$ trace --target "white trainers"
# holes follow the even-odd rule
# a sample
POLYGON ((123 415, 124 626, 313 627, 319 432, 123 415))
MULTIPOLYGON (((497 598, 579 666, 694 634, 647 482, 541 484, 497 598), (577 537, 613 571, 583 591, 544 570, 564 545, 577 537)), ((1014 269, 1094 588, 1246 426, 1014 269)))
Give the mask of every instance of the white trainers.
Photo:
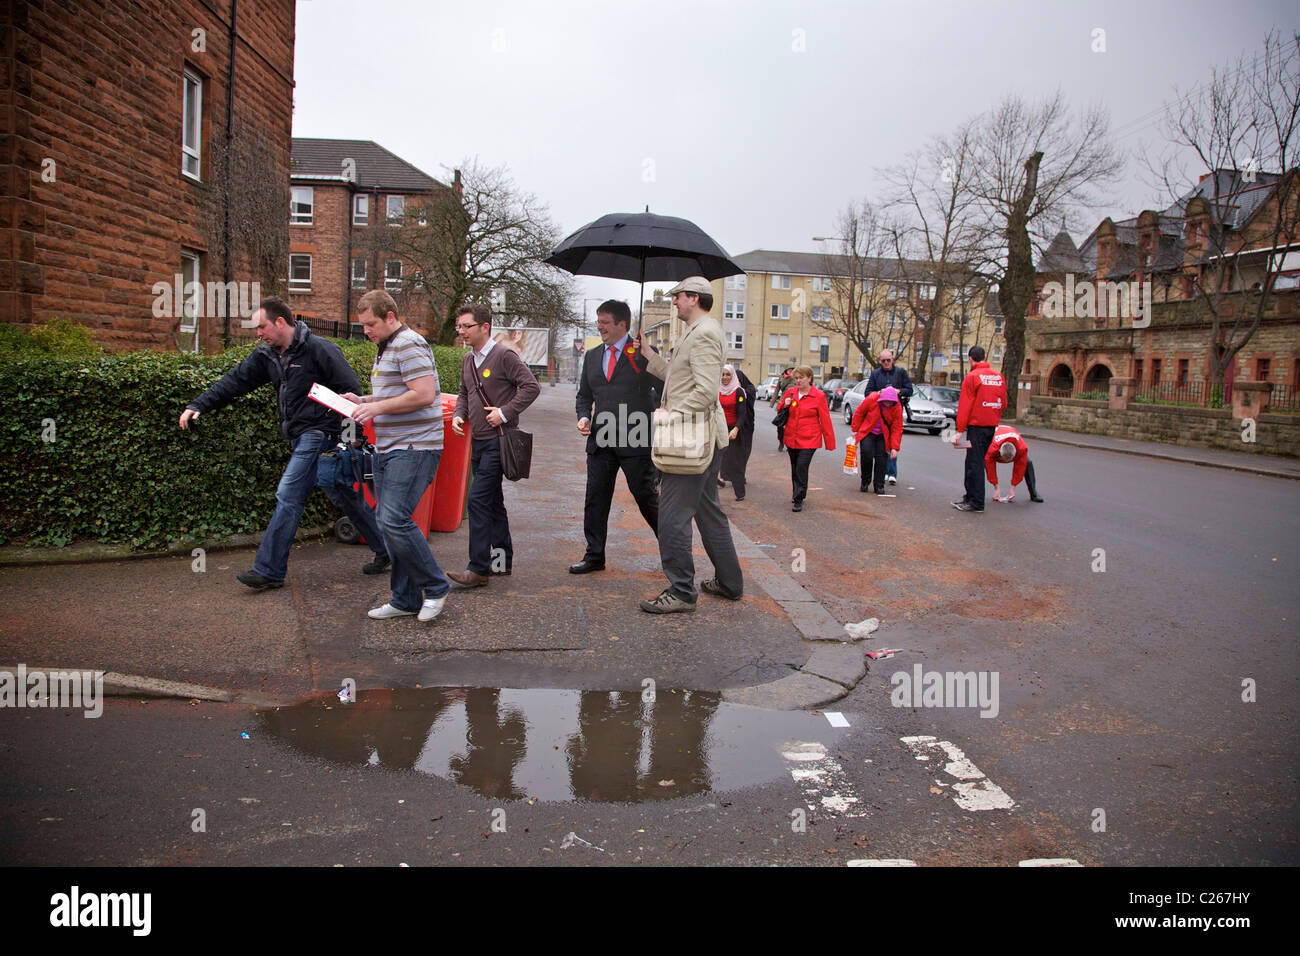
POLYGON ((897 477, 890 475, 892 476, 886 476, 886 480, 888 484, 895 485, 897 484, 897 477))
POLYGON ((423 601, 422 607, 418 615, 419 622, 428 622, 434 620, 441 612, 445 604, 445 597, 436 599, 427 599, 423 601))
POLYGON ((395 607, 390 603, 386 603, 380 607, 372 609, 368 611, 368 616, 373 619, 385 619, 403 616, 410 616, 417 612, 401 610, 395 607))

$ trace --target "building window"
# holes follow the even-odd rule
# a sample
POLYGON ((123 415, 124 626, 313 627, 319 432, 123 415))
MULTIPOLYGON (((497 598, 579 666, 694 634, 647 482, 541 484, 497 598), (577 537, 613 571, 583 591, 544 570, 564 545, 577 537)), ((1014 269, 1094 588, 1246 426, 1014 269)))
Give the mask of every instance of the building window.
POLYGON ((359 194, 354 196, 353 205, 353 224, 360 226, 368 225, 369 219, 369 196, 359 194))
POLYGON ((771 319, 777 319, 788 320, 790 317, 790 305, 779 305, 773 304, 771 307, 771 319))
POLYGON ((726 277, 724 285, 726 289, 735 290, 743 290, 747 288, 747 276, 743 274, 726 277))
POLYGON ((404 216, 404 197, 391 195, 386 197, 387 207, 387 221, 390 226, 401 226, 404 216))
POLYGON ((769 375, 778 376, 782 370, 780 363, 769 363, 769 375))
POLYGON ((1271 360, 1268 358, 1256 358, 1256 369, 1255 380, 1263 382, 1269 380, 1271 360))
POLYGON ((813 277, 812 284, 813 291, 827 292, 831 292, 831 279, 828 277, 813 277))
POLYGON ((1155 385, 1160 383, 1162 374, 1162 359, 1158 358, 1153 358, 1151 364, 1151 383, 1155 385))
POLYGON ((367 282, 367 261, 363 258, 352 258, 351 277, 352 288, 357 289, 362 289, 366 288, 367 282))
POLYGON ((732 351, 743 351, 743 332, 727 332, 727 348, 732 351))
POLYGON ((385 263, 385 289, 391 291, 400 290, 402 286, 402 264, 400 260, 392 260, 385 263))
POLYGON ((897 325, 901 324, 895 311, 890 311, 888 315, 888 329, 893 330, 897 325))
POLYGON ((196 73, 184 69, 182 168, 182 173, 196 180, 200 179, 201 159, 201 123, 202 101, 202 81, 196 73))
POLYGON ((918 289, 919 298, 923 300, 932 300, 935 295, 935 286, 932 284, 921 284, 918 289))
POLYGON ((789 335, 785 334, 769 333, 769 348, 785 350, 789 348, 789 335))
POLYGON ((993 345, 991 352, 991 363, 1000 363, 1003 359, 1003 345, 993 345))
POLYGON ((874 288, 874 280, 864 278, 861 282, 861 291, 865 293, 870 293, 874 288))
POLYGON ((291 187, 291 216, 290 221, 291 225, 313 225, 313 214, 314 192, 312 187, 291 187))
POLYGON ((822 378, 822 371, 823 367, 820 365, 810 366, 812 373, 812 378, 815 383, 822 378))
POLYGON ((1003 317, 999 316, 994 318, 994 334, 1003 334, 1003 324, 1004 322, 1003 317))
POLYGON ((904 284, 890 284, 889 299, 907 299, 907 286, 904 284))
POLYGON ((791 289, 791 277, 788 275, 782 275, 774 274, 772 277, 772 289, 791 289))
POLYGON ((745 319, 745 305, 744 301, 736 301, 726 300, 724 307, 724 319, 745 319))
POLYGON ((950 361, 960 363, 962 359, 961 344, 955 343, 950 346, 950 361))
POLYGON ((1136 382, 1140 384, 1143 380, 1144 372, 1144 360, 1139 358, 1134 360, 1134 378, 1136 382))
POLYGON ((312 258, 311 254, 290 254, 289 292, 311 292, 312 258))
POLYGON ((1179 359, 1177 367, 1177 385, 1186 385, 1189 381, 1189 359, 1179 359))
POLYGON ((181 342, 182 351, 199 352, 199 316, 203 307, 200 279, 200 253, 182 249, 180 267, 183 295, 181 314, 178 330, 182 335, 193 335, 193 342, 181 342))
POLYGON ((821 346, 829 347, 829 337, 825 336, 811 336, 809 342, 809 348, 810 352, 817 352, 821 346))

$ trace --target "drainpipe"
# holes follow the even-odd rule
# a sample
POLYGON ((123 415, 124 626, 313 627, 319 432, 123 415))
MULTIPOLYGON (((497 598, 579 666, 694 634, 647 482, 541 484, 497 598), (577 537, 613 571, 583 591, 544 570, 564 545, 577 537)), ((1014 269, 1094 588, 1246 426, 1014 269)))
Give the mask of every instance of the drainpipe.
MULTIPOLYGON (((235 83, 235 56, 236 52, 238 0, 232 0, 228 39, 228 61, 224 173, 223 222, 223 280, 228 290, 232 277, 231 255, 230 210, 232 186, 230 171, 233 142, 233 126, 235 83)), ((223 320, 223 347, 230 347, 230 309, 228 303, 223 320)))

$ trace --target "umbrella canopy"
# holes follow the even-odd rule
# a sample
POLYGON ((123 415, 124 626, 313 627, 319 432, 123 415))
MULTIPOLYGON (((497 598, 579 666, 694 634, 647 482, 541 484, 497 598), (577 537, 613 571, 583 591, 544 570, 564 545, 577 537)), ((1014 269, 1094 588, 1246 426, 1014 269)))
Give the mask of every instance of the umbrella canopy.
POLYGON ((544 262, 576 275, 588 275, 640 282, 681 279, 693 275, 701 275, 710 280, 743 273, 744 269, 731 260, 726 251, 690 220, 646 213, 611 213, 580 228, 565 239, 544 262))

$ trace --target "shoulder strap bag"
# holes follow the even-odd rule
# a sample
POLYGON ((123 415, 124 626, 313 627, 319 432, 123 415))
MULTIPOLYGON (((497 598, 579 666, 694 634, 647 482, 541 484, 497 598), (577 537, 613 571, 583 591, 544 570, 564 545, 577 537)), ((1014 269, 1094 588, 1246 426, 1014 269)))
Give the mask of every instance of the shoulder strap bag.
MULTIPOLYGON (((530 473, 533 436, 512 424, 508 424, 504 427, 498 425, 502 471, 505 478, 511 481, 517 481, 528 478, 530 473)), ((491 405, 476 374, 474 380, 482 403, 485 408, 491 405)))

